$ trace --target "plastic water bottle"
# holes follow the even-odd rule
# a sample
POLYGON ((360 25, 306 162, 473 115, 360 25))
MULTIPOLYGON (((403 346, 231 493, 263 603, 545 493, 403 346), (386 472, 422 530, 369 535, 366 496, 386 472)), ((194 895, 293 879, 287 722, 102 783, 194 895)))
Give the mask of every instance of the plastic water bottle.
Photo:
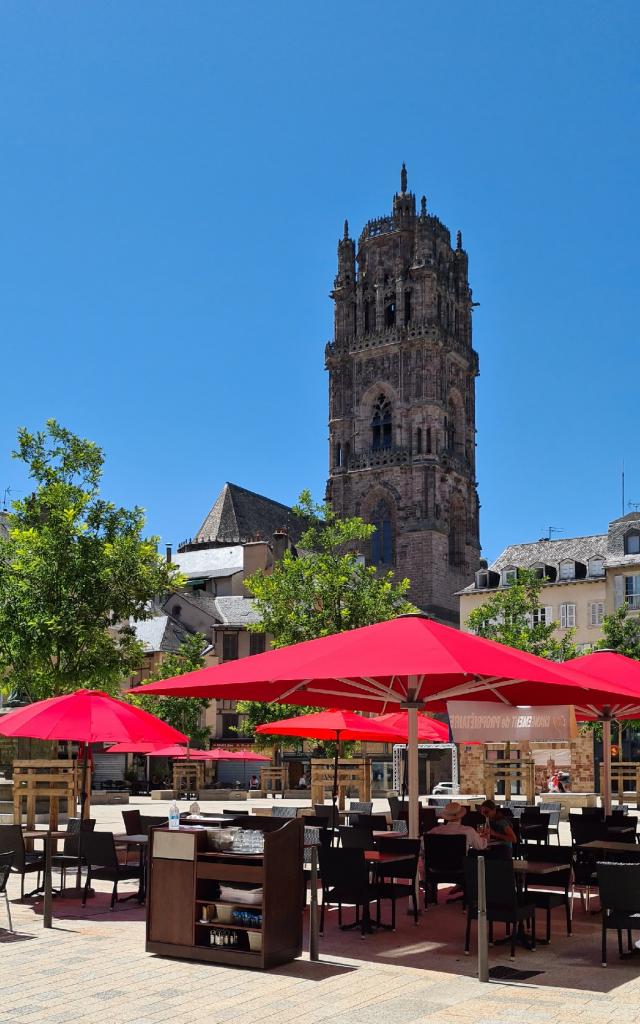
POLYGON ((169 809, 168 815, 169 829, 172 830, 178 830, 180 826, 180 812, 177 804, 174 800, 169 809))

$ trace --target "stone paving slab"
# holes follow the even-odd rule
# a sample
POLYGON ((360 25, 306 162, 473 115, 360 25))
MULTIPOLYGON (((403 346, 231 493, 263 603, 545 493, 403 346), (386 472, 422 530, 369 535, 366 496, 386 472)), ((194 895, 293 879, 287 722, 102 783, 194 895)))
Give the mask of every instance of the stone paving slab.
MULTIPOLYGON (((335 913, 328 913, 319 964, 305 958, 265 973, 154 957, 144 952, 144 909, 128 902, 109 912, 107 892, 97 883, 97 895, 83 910, 78 901, 55 899, 53 930, 42 929, 42 903, 18 900, 19 884, 12 878, 9 885, 16 936, 0 928, 0 1024, 188 1024, 298 1024, 468 1024, 640 1024, 640 958, 619 962, 613 934, 610 938, 610 968, 600 968, 599 917, 585 914, 576 902, 573 938, 566 938, 562 912, 553 912, 553 943, 534 952, 518 949, 514 967, 542 972, 526 983, 477 983, 475 958, 463 956, 464 917, 458 904, 442 904, 421 915, 417 928, 399 903, 397 932, 378 932, 361 941, 358 932, 340 932, 335 913)), ((95 808, 99 828, 122 830, 121 808, 107 806, 95 808)), ((490 949, 490 966, 509 963, 506 947, 490 949)), ((5 924, 4 907, 0 901, 0 924, 5 924)), ((475 954, 475 924, 471 948, 475 954)), ((163 810, 153 801, 154 813, 163 810)))

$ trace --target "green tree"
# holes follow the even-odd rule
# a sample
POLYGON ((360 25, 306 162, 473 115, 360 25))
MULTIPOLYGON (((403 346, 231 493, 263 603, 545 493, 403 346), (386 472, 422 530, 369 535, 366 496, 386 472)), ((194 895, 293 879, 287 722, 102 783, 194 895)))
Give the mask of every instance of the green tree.
POLYGON ((640 660, 640 617, 629 613, 628 605, 624 603, 612 614, 605 617, 603 621, 603 638, 597 643, 598 648, 610 649, 636 660, 640 660))
POLYGON ((375 528, 358 517, 340 518, 328 504, 315 505, 308 491, 303 491, 293 513, 308 524, 300 539, 301 557, 288 550, 269 574, 260 569, 245 580, 245 586, 252 595, 260 620, 252 629, 270 634, 275 648, 387 620, 416 609, 406 599, 410 581, 394 582, 392 572, 378 573, 374 566, 366 566, 358 551, 372 538, 375 528))
MULTIPOLYGON (((392 572, 379 573, 374 566, 366 566, 358 553, 370 540, 376 528, 358 517, 340 518, 328 504, 316 505, 308 491, 303 491, 293 512, 306 526, 299 543, 300 557, 288 550, 269 574, 260 569, 245 580, 245 586, 252 595, 260 621, 250 628, 271 635, 273 647, 280 647, 387 620, 417 610, 405 598, 410 584, 406 579, 395 584, 392 572)), ((252 734, 257 724, 311 712, 317 708, 277 704, 269 705, 241 702, 239 708, 247 717, 247 729, 252 734)), ((278 743, 283 738, 271 737, 265 741, 278 743)), ((332 745, 322 744, 327 753, 332 745)))
POLYGON ((30 701, 85 687, 96 687, 117 690, 121 679, 139 667, 144 653, 128 621, 150 617, 152 596, 173 589, 181 580, 157 553, 155 538, 143 538, 144 510, 120 508, 102 498, 99 491, 104 459, 103 451, 94 443, 77 436, 50 419, 44 431, 32 433, 21 427, 14 457, 25 464, 35 489, 25 498, 14 502, 8 517, 9 537, 0 538, 0 670, 14 693, 30 701))
POLYGON ((483 604, 471 612, 466 623, 469 629, 477 635, 531 653, 557 661, 564 661, 576 656, 577 650, 573 641, 573 630, 568 630, 563 637, 555 636, 558 622, 544 623, 539 621, 540 598, 544 580, 539 578, 533 570, 519 569, 514 583, 490 596, 483 604))
MULTIPOLYGON (((189 737, 190 744, 196 748, 203 748, 208 744, 210 733, 209 728, 201 724, 203 713, 209 703, 208 699, 131 694, 128 699, 137 706, 157 716, 189 737)), ((198 669, 204 666, 203 652, 206 646, 206 638, 201 634, 194 634, 189 636, 182 642, 178 651, 165 656, 158 668, 145 679, 145 683, 175 677, 198 669)))

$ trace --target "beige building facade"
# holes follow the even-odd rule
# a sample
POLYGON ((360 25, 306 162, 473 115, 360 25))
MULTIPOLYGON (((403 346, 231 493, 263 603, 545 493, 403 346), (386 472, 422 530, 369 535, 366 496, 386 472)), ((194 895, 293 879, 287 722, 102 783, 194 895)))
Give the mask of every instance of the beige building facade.
POLYGON ((524 568, 536 571, 544 581, 541 593, 541 605, 536 614, 543 623, 556 623, 558 636, 565 635, 571 630, 578 649, 587 651, 601 639, 603 618, 626 603, 631 613, 640 613, 640 513, 634 512, 610 522, 607 533, 581 537, 539 540, 535 542, 511 545, 491 564, 478 570, 472 583, 459 594, 460 628, 466 630, 470 613, 516 579, 518 569, 524 568))

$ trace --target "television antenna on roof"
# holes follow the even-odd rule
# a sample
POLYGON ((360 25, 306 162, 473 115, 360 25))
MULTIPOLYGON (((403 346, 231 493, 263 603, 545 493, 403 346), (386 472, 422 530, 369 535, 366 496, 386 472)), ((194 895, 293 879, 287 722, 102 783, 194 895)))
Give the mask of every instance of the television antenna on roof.
POLYGON ((640 511, 640 502, 636 502, 630 501, 627 503, 627 507, 635 512, 636 512, 640 511))
POLYGON ((548 526, 546 532, 546 537, 545 539, 549 540, 553 540, 553 534, 559 534, 564 533, 564 528, 559 528, 552 526, 548 526))

